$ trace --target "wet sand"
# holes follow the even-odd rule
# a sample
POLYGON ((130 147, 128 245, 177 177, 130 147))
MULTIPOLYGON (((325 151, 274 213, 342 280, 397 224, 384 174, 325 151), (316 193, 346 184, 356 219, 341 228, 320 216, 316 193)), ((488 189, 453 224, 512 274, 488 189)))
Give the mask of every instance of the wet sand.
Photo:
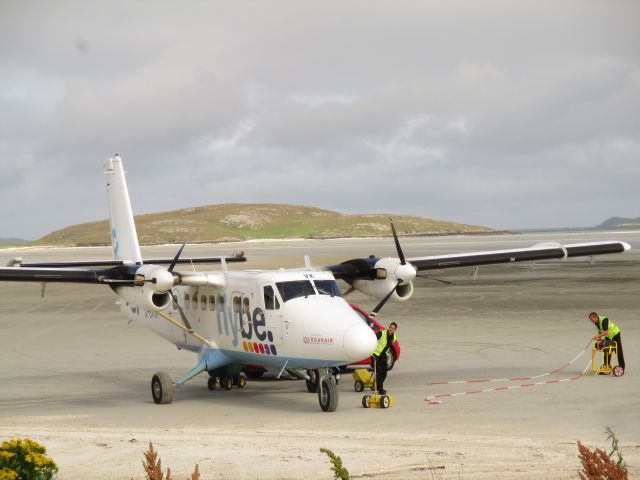
MULTIPOLYGON (((609 424, 617 434, 632 477, 640 473, 640 382, 635 366, 640 365, 640 299, 640 233, 617 233, 423 238, 402 240, 407 256, 525 246, 551 239, 569 242, 615 238, 632 243, 632 253, 598 259, 593 267, 583 261, 556 264, 483 267, 474 281, 469 268, 433 274, 457 283, 453 286, 418 278, 413 297, 405 303, 388 303, 379 318, 384 323, 397 320, 402 356, 385 385, 396 401, 392 410, 364 410, 348 376, 342 378, 338 411, 331 414, 320 412, 316 395, 307 393, 303 381, 250 381, 244 390, 207 391, 205 377, 198 377, 178 390, 171 405, 156 406, 152 401, 148 382, 155 371, 167 370, 174 378, 194 366, 194 355, 184 352, 120 316, 114 304, 116 297, 108 288, 96 286, 48 285, 44 299, 39 284, 0 283, 0 439, 28 436, 44 444, 60 468, 60 479, 143 478, 140 463, 146 445, 151 439, 176 478, 185 478, 197 462, 204 478, 333 478, 326 457, 318 451, 322 446, 333 450, 356 478, 576 478, 579 467, 576 442, 608 448, 604 427, 609 424), (569 382, 443 399, 442 405, 427 405, 425 396, 530 382, 495 383, 488 385, 426 385, 440 379, 531 377, 561 366, 581 351, 595 331, 585 316, 592 309, 607 315, 621 327, 628 371, 622 378, 585 376, 569 382)), ((313 264, 321 265, 368 254, 393 255, 392 240, 266 242, 189 246, 188 255, 218 255, 244 249, 250 262, 233 268, 260 268, 303 265, 303 254, 310 254, 313 264)), ((27 259, 109 258, 109 248, 0 251, 3 260, 16 255, 27 259)), ((542 379, 559 380, 581 372, 588 361, 589 351, 566 370, 542 379)), ((176 246, 145 248, 144 256, 173 256, 176 246)), ((377 301, 355 293, 348 300, 370 310, 377 301)))

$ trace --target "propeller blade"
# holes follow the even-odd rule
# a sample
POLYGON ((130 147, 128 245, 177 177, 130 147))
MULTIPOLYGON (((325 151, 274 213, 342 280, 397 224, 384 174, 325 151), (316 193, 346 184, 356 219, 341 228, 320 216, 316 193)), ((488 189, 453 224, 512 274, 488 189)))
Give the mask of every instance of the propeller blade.
POLYGON ((186 242, 184 242, 178 251, 176 255, 168 268, 168 272, 172 272, 175 267, 184 248, 185 248, 186 242))
POLYGON ((392 220, 390 217, 390 222, 395 243, 399 259, 400 259, 401 265, 405 265, 406 263, 405 257, 401 248, 399 240, 392 220))
POLYGON ((401 281, 397 281, 399 282, 393 288, 379 303, 370 313, 370 316, 375 317, 386 303, 396 290, 396 288, 400 285, 401 281))
POLYGON ((182 321, 186 328, 188 329, 189 333, 193 333, 193 330, 184 312, 177 299, 172 290, 168 290, 175 304, 176 305, 182 321))
POLYGON ((448 285, 455 285, 455 282, 445 280, 437 278, 424 275, 416 274, 416 277, 437 281, 448 285))

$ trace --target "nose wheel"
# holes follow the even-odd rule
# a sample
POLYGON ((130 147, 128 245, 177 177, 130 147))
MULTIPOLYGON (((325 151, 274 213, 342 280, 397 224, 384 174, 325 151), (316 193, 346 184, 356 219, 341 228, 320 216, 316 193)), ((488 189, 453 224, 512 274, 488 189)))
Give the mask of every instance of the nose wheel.
POLYGON ((334 375, 327 373, 320 378, 318 389, 318 398, 321 409, 325 412, 332 412, 336 410, 338 405, 338 392, 336 379, 334 375))

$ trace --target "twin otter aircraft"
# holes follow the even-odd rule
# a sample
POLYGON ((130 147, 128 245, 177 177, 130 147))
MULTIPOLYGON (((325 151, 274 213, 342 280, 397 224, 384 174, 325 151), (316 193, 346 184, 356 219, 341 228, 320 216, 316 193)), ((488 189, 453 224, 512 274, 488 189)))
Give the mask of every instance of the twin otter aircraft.
POLYGON ((381 300, 374 312, 379 311, 387 300, 405 301, 413 294, 413 281, 418 271, 513 262, 621 253, 631 248, 625 242, 602 242, 565 245, 546 243, 529 248, 409 258, 405 258, 392 223, 398 258, 357 258, 335 265, 313 268, 306 258, 306 268, 294 269, 229 271, 226 264, 245 261, 244 256, 180 259, 184 244, 173 259, 142 260, 121 159, 116 156, 107 160, 105 171, 110 211, 113 260, 90 262, 44 263, 25 263, 15 260, 10 267, 0 268, 0 281, 89 283, 107 285, 119 296, 119 308, 125 316, 142 324, 178 347, 197 354, 197 364, 174 382, 166 372, 158 372, 152 377, 151 390, 154 403, 171 403, 175 389, 202 372, 209 372, 209 389, 215 388, 216 377, 221 377, 221 384, 229 390, 234 383, 244 387, 244 377, 238 375, 242 365, 255 365, 290 373, 306 379, 310 391, 317 391, 322 411, 335 411, 339 398, 333 368, 369 357, 376 348, 377 340, 372 330, 344 299, 336 280, 343 280, 352 288, 381 300), (181 263, 221 263, 221 269, 216 271, 178 271, 174 268, 181 263))

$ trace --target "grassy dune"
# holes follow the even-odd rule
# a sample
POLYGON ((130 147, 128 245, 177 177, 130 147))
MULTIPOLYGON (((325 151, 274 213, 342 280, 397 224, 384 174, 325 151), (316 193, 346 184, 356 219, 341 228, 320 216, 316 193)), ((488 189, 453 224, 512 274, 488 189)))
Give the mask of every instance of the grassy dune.
MULTIPOLYGON (((312 207, 272 204, 222 204, 135 216, 140 244, 180 243, 184 241, 195 242, 213 242, 255 239, 368 237, 390 235, 389 214, 347 215, 312 207)), ((108 220, 75 225, 53 232, 30 244, 35 245, 102 245, 111 243, 108 220)), ((436 220, 414 216, 392 215, 399 233, 414 235, 455 233, 490 232, 489 228, 436 220)))

